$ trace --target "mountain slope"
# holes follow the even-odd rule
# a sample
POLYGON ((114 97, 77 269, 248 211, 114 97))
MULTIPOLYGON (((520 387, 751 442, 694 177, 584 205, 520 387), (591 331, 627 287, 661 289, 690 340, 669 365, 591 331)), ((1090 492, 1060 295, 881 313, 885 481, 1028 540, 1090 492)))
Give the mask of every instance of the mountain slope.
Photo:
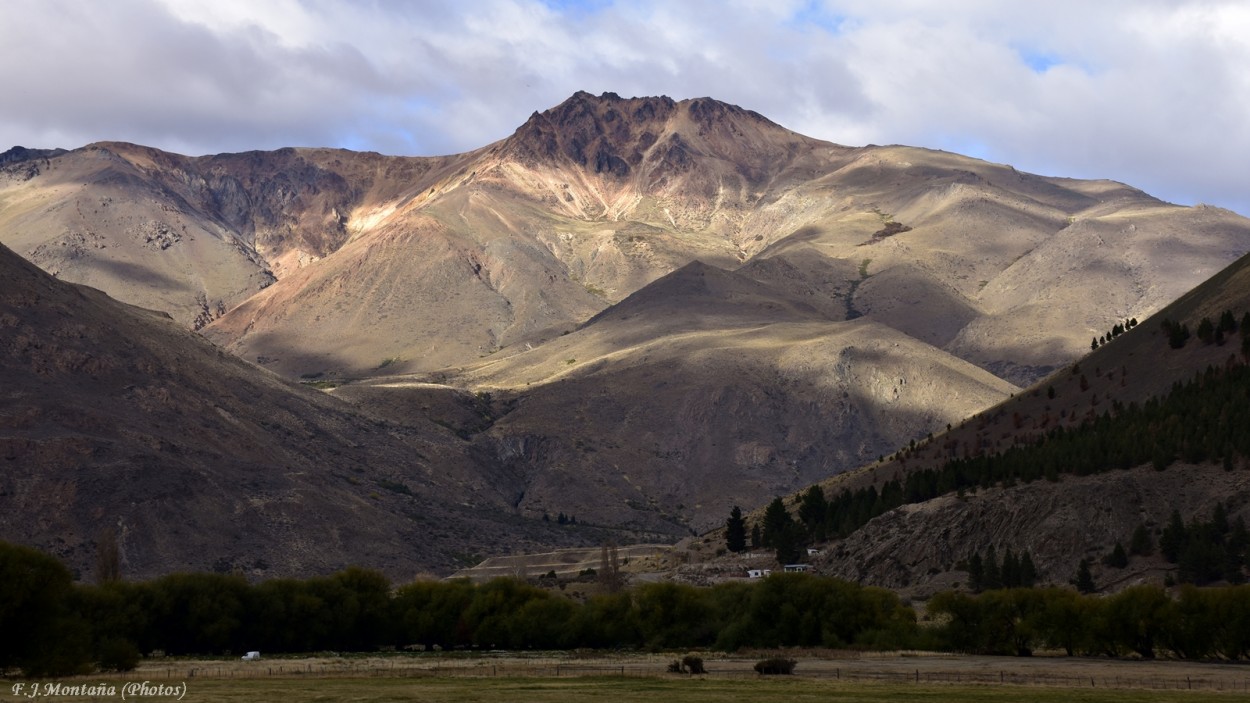
POLYGON ((518 545, 597 541, 575 528, 558 531, 540 522, 512 516, 516 479, 474 458, 458 438, 430 423, 390 423, 359 413, 320 392, 295 386, 216 349, 161 314, 121 305, 92 289, 58 282, 0 246, 0 326, 4 331, 0 357, 5 402, 0 412, 0 538, 32 545, 56 555, 88 577, 99 532, 109 526, 119 535, 123 573, 133 578, 181 570, 239 569, 254 576, 311 575, 355 564, 383 569, 397 579, 459 566, 477 550, 505 550, 518 545))
POLYGON ((357 238, 408 262, 404 270, 353 283, 353 272, 370 266, 356 250, 317 263, 324 270, 284 282, 214 325, 211 335, 247 358, 264 357, 286 373, 366 373, 385 359, 396 359, 394 370, 418 371, 463 364, 500 349, 541 343, 689 261, 760 272, 773 257, 802 262, 801 267, 858 271, 843 284, 820 288, 775 277, 773 287, 807 286, 813 306, 869 316, 1024 385, 1083 353, 1088 333, 1130 315, 1146 316, 1250 249, 1250 223, 1224 210, 1170 206, 1122 184, 1037 177, 953 154, 901 147, 845 148, 796 135, 749 111, 706 99, 680 101, 580 94, 532 118, 513 135, 463 162, 459 175, 357 238), (406 310, 383 295, 390 288, 448 293, 416 299, 406 310), (324 363, 289 363, 284 357, 318 347, 328 350, 324 363), (328 326, 357 341, 351 351, 310 331, 328 326), (435 305, 455 326, 419 312, 435 305), (343 279, 330 301, 321 281, 343 279), (407 340, 387 330, 398 323, 408 329, 407 340), (338 304, 351 309, 351 318, 331 311, 338 304))
POLYGON ((1063 583, 1075 573, 1079 559, 1094 561, 1096 581, 1110 589, 1141 581, 1161 582, 1175 567, 1161 558, 1133 558, 1128 569, 1110 569, 1099 564, 1115 542, 1126 543, 1139 524, 1151 528, 1157 541, 1162 527, 1176 509, 1185 521, 1209 519, 1217 503, 1223 503, 1229 520, 1250 519, 1250 458, 1228 446, 1212 451, 1192 438, 1241 436, 1191 408, 1129 438, 1104 420, 1100 434, 1074 435, 1097 417, 1126 415, 1126 408, 1155 403, 1195 377, 1245 365, 1240 332, 1229 335, 1224 343, 1190 340, 1174 349, 1162 328, 1165 318, 1196 330, 1204 317, 1215 322, 1228 310, 1239 320, 1250 309, 1250 257, 1244 257, 1140 324, 1098 347, 1077 364, 1056 373, 1028 391, 970 418, 915 449, 900 451, 887 461, 823 482, 823 488, 831 497, 845 490, 882 489, 889 480, 905 482, 917 473, 944 467, 951 458, 997 455, 1014 447, 1022 458, 1042 450, 1029 447, 1045 437, 1055 447, 1058 427, 1075 436, 1085 436, 1081 456, 1118 455, 1126 440, 1155 457, 1142 465, 1110 459, 1073 474, 1066 463, 1055 464, 1054 481, 1012 482, 908 503, 868 522, 845 539, 835 541, 817 561, 818 569, 891 587, 916 587, 922 593, 949 586, 967 575, 954 567, 976 551, 1028 550, 1048 581, 1063 583), (1180 429, 1188 439, 1180 451, 1151 451, 1157 437, 1174 436, 1180 429))
POLYGON ((794 163, 815 162, 811 149, 846 151, 793 134, 752 113, 709 100, 676 103, 665 98, 624 99, 578 94, 550 111, 536 114, 511 137, 474 154, 454 177, 381 219, 349 246, 300 277, 287 279, 214 324, 208 334, 246 358, 263 358, 285 373, 363 373, 392 358, 387 370, 428 370, 466 363, 504 347, 540 342, 568 329, 653 280, 695 259, 728 267, 741 259, 738 221, 760 195, 750 190, 776 181, 793 182, 794 163), (385 247, 389 268, 368 256, 368 252, 385 247), (306 349, 326 352, 315 362, 300 356, 306 349), (325 340, 327 327, 336 331, 336 341, 325 340), (411 296, 396 301, 392 290, 411 296))
POLYGON ((456 371, 354 384, 335 390, 366 406, 385 407, 392 392, 417 393, 431 382, 473 390, 508 410, 487 426, 455 423, 524 479, 526 488, 518 507, 529 515, 572 513, 588 520, 680 535, 716 524, 731 503, 753 505, 761 496, 783 492, 840 471, 1006 397, 1016 388, 957 358, 869 320, 833 321, 803 302, 792 301, 748 277, 696 262, 673 272, 591 319, 576 331, 529 351, 507 354, 456 371))

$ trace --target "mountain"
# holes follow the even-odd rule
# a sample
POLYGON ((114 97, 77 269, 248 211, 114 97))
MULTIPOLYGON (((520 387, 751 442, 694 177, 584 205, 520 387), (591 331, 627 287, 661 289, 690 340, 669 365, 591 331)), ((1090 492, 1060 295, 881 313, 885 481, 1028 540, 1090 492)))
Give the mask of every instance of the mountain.
POLYGON ((0 246, 0 328, 4 331, 0 354, 5 401, 0 413, 0 538, 35 546, 64 560, 84 577, 90 576, 99 538, 107 527, 117 534, 124 576, 141 578, 177 570, 238 570, 253 576, 314 575, 356 564, 383 569, 395 579, 426 572, 440 573, 476 560, 475 554, 557 543, 598 544, 604 532, 519 518, 510 509, 518 483, 494 464, 477 460, 453 434, 429 422, 396 424, 361 413, 319 391, 293 384, 223 352, 163 314, 121 304, 91 288, 59 282, 0 246))
MULTIPOLYGON (((572 333, 532 349, 422 378, 442 384, 475 389, 511 409, 490 426, 472 435, 475 443, 515 468, 528 486, 519 508, 529 514, 565 512, 681 536, 722 522, 727 504, 743 504, 820 479, 1007 396, 1015 387, 979 368, 871 320, 833 321, 802 301, 788 300, 749 277, 695 262, 664 277, 593 318, 572 333)), ((346 385, 360 399, 387 393, 396 378, 346 385)))
POLYGON ((1170 206, 1119 183, 1039 177, 957 155, 904 147, 843 147, 797 135, 750 111, 709 99, 631 98, 579 93, 550 110, 535 114, 510 137, 470 153, 438 158, 403 158, 319 148, 188 158, 132 145, 105 143, 63 153, 10 151, 0 192, 0 239, 57 276, 99 287, 119 299, 164 310, 187 325, 205 325, 211 339, 288 377, 432 371, 554 338, 660 277, 696 260, 725 269, 738 268, 805 295, 834 319, 867 315, 1021 385, 1079 356, 1090 332, 1124 316, 1146 316, 1247 251, 1246 220, 1224 210, 1170 206))
POLYGON ((1083 558, 1094 564, 1095 581, 1110 590, 1141 582, 1161 582, 1189 566, 1170 564, 1159 555, 1132 558, 1127 569, 1101 565, 1117 541, 1126 547, 1138 526, 1145 526, 1157 545, 1174 510, 1186 523, 1210 521, 1219 503, 1230 521, 1250 518, 1250 453, 1235 444, 1242 435, 1235 413, 1245 413, 1245 356, 1242 329, 1205 340, 1195 337, 1177 347, 1165 328, 1175 323, 1197 331, 1205 319, 1217 325, 1227 311, 1241 328, 1250 309, 1250 257, 1244 257, 1138 325, 1132 320, 1076 363, 1058 371, 1021 394, 974 415, 912 449, 903 448, 884 461, 819 483, 828 496, 864 490, 883 491, 890 480, 909 485, 910 477, 949 466, 952 458, 1015 455, 998 463, 1023 466, 1034 457, 1069 455, 1056 463, 1048 480, 999 480, 957 492, 950 486, 935 498, 908 499, 827 546, 815 564, 826 573, 925 594, 968 581, 961 565, 975 552, 1029 551, 1044 579, 1066 584, 1083 558), (1177 389, 1197 379, 1209 379, 1200 398, 1170 404, 1164 399, 1181 397, 1177 389), (1144 407, 1159 418, 1125 430, 1126 422, 1144 407))
MULTIPOLYGON (((463 154, 426 159, 313 148, 188 157, 130 144, 102 143, 70 151, 14 149, 0 157, 0 239, 53 275, 164 313, 227 351, 280 377, 334 387, 322 401, 346 418, 313 449, 321 459, 352 445, 363 471, 398 471, 447 464, 446 484, 404 483, 412 493, 448 507, 467 502, 543 533, 542 514, 571 514, 588 523, 670 538, 710 528, 737 502, 747 507, 858 466, 999 402, 1087 352, 1090 339, 1130 316, 1144 319, 1250 250, 1250 221, 1222 209, 1169 205, 1121 183, 1045 177, 949 153, 898 146, 844 147, 795 134, 756 113, 707 98, 684 100, 580 94, 533 115, 509 137, 463 154), (358 437, 373 422, 441 448, 441 454, 358 437)), ((300 458, 285 432, 260 425, 254 449, 300 458)), ((256 461, 255 468, 300 465, 302 458, 256 461)), ((490 535, 501 551, 516 543, 508 533, 490 535)), ((448 565, 450 546, 430 563, 448 565)))

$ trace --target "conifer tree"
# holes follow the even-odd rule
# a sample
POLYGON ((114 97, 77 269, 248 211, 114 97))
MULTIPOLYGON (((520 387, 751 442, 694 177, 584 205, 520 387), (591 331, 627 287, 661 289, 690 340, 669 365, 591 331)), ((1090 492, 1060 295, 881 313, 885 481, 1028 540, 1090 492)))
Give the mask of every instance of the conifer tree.
POLYGON ((1104 563, 1110 567, 1120 569, 1125 568, 1128 564, 1128 557, 1126 552, 1121 543, 1117 540, 1111 553, 1104 559, 1104 563))
POLYGON ((984 563, 978 550, 970 557, 968 561, 969 587, 974 593, 978 593, 984 590, 984 563))
POLYGON ((1027 588, 1031 588, 1036 585, 1037 577, 1037 572, 1033 561, 1027 549, 1022 555, 1020 559, 1020 566, 1019 570, 1020 576, 1020 586, 1027 588))
POLYGON ((1201 320, 1197 329, 1197 335, 1200 341, 1207 345, 1211 344, 1214 339, 1214 325, 1209 317, 1203 317, 1201 320))
POLYGON ((1020 569, 1019 559, 1014 555, 1013 551, 1008 547, 1004 556, 1001 569, 1001 579, 1003 587, 1008 588, 1016 588, 1021 586, 1020 569))
POLYGON ((800 526, 791 520, 774 539, 774 547, 778 563, 782 565, 797 563, 802 555, 802 538, 800 526))
POLYGON ((806 529, 808 535, 811 539, 819 541, 825 538, 826 513, 828 509, 828 504, 823 490, 818 485, 813 485, 802 496, 799 507, 799 518, 806 529))
POLYGON ((1072 583, 1080 593, 1087 594, 1095 592, 1097 589, 1090 570, 1090 564, 1088 559, 1082 559, 1079 563, 1076 575, 1072 583))
POLYGON ((734 505, 728 518, 726 524, 726 543, 727 549, 731 552, 738 553, 746 550, 746 526, 739 506, 734 505))
POLYGON ((1217 533, 1221 535, 1225 534, 1229 531, 1230 527, 1227 516, 1227 511, 1222 501, 1217 501, 1212 513, 1212 525, 1217 533))
POLYGON ((761 545, 765 547, 775 547, 779 536, 791 522, 791 518, 780 497, 776 497, 767 507, 765 511, 761 533, 761 545))
POLYGON ((986 554, 983 567, 984 571, 983 584, 986 590, 995 590, 1003 587, 1002 572, 999 564, 995 548, 992 544, 986 554))
POLYGON ((1159 544, 1161 552, 1167 561, 1171 563, 1177 563, 1187 541, 1186 529, 1178 510, 1173 509, 1168 525, 1164 528, 1159 544))
POLYGON ((800 549, 802 542, 802 531, 799 525, 792 519, 780 497, 776 497, 765 510, 761 539, 763 546, 773 548, 780 563, 784 564, 796 562, 800 555, 800 549))
POLYGON ((1227 553, 1224 568, 1224 578, 1235 586, 1247 582, 1242 566, 1250 566, 1250 533, 1247 529, 1244 519, 1239 517, 1234 523, 1226 542, 1227 553))
POLYGON ((1218 326, 1218 330, 1228 333, 1235 331, 1237 326, 1233 313, 1229 310, 1225 310, 1221 315, 1219 321, 1218 326))

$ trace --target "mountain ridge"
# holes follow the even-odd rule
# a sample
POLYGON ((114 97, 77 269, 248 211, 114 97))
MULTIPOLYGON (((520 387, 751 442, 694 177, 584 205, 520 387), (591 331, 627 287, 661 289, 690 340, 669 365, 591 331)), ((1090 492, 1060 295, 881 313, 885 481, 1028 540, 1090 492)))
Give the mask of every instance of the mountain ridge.
MULTIPOLYGON (((113 142, 71 151, 16 151, 0 169, 0 240, 58 276, 164 312, 234 355, 283 376, 331 386, 343 413, 378 420, 400 434, 435 438, 463 486, 477 485, 491 495, 490 508, 531 527, 545 513, 576 514, 586 522, 672 538, 714 525, 731 503, 761 499, 852 468, 1002 400, 1082 355, 1093 337, 1130 316, 1146 317, 1250 249, 1250 221, 1222 210, 1171 206, 1121 183, 1042 177, 951 153, 897 146, 844 147, 798 135, 747 110, 708 99, 634 98, 579 93, 549 110, 537 112, 509 137, 471 152, 439 157, 394 157, 325 148, 188 157, 113 142)), ((376 449, 401 468, 404 446, 380 440, 376 449)))

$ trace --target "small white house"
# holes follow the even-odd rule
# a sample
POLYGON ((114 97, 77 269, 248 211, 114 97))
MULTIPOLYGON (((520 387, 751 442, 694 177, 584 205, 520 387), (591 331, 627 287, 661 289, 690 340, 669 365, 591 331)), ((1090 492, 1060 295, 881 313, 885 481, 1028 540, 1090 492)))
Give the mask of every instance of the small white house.
POLYGON ((819 548, 809 547, 806 550, 808 556, 813 556, 818 555, 822 552, 819 548))
POLYGON ((790 573, 803 573, 809 571, 810 566, 806 564, 788 564, 783 567, 785 572, 790 573))
POLYGON ((240 658, 244 661, 254 661, 260 659, 260 651, 250 651, 240 658))
POLYGON ((762 569, 751 569, 747 571, 748 578, 753 579, 763 578, 764 574, 762 569))

